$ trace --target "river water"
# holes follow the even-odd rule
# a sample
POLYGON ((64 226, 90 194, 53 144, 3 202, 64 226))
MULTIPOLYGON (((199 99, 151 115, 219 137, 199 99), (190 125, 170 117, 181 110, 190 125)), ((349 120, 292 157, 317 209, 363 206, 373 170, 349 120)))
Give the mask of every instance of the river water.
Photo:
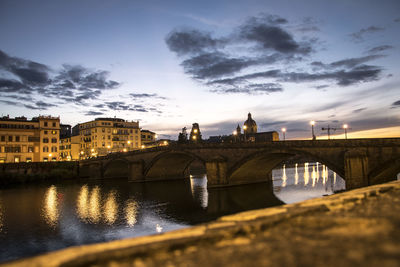
POLYGON ((0 262, 12 260, 77 245, 88 244, 170 231, 213 220, 221 216, 247 210, 276 206, 331 194, 345 189, 344 180, 326 167, 317 163, 307 163, 283 167, 273 170, 273 182, 214 189, 207 189, 207 180, 205 176, 198 176, 180 180, 160 182, 132 183, 122 180, 83 180, 49 184, 33 184, 0 190, 0 262))

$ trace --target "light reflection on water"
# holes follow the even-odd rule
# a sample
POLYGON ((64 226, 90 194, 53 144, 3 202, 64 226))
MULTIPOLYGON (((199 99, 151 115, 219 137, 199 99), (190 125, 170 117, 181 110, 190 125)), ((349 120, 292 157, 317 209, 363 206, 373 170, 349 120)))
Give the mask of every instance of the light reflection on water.
POLYGON ((30 185, 12 189, 0 190, 0 248, 0 261, 15 259, 75 245, 87 244, 164 232, 173 230, 213 220, 221 216, 247 210, 274 206, 332 193, 340 188, 340 178, 321 164, 308 163, 289 166, 274 170, 272 183, 263 183, 222 188, 208 189, 206 176, 193 176, 184 180, 164 182, 138 183, 130 183, 125 180, 88 180, 81 182, 65 182, 53 185, 30 185), (5 206, 13 208, 5 210, 5 206))
POLYGON ((43 218, 45 219, 46 223, 52 227, 54 227, 57 225, 59 216, 59 212, 58 207, 59 209, 58 199, 57 188, 53 185, 48 188, 48 189, 45 195, 43 207, 43 218))
POLYGON ((273 180, 274 194, 285 203, 291 203, 325 195, 331 194, 337 191, 341 191, 345 189, 345 181, 334 172, 324 165, 317 162, 313 163, 294 164, 290 167, 284 165, 280 168, 275 169, 272 174, 273 180))

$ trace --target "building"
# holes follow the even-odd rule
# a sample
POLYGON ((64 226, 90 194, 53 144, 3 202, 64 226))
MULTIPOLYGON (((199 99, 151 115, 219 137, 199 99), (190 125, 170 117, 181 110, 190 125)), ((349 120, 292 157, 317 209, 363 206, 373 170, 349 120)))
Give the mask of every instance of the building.
POLYGON ((59 156, 59 161, 64 161, 79 160, 80 156, 80 137, 81 136, 77 135, 76 136, 72 136, 63 138, 60 139, 59 156))
POLYGON ((147 146, 147 144, 153 143, 155 142, 157 137, 156 133, 153 132, 148 130, 141 130, 141 144, 147 146))
POLYGON ((59 117, 43 116, 36 117, 29 120, 25 117, 17 117, 13 119, 8 116, 0 118, 0 163, 19 162, 29 162, 52 161, 56 161, 59 156, 59 149, 60 121, 59 117))
POLYGON ((257 126, 256 122, 252 119, 251 113, 248 113, 248 119, 244 122, 243 131, 244 129, 244 134, 253 134, 257 133, 257 126))
POLYGON ((67 138, 67 137, 71 137, 72 131, 71 125, 64 124, 60 124, 60 139, 67 138))
POLYGON ((131 122, 116 118, 97 118, 96 120, 79 124, 80 148, 80 158, 82 159, 99 156, 103 156, 113 152, 124 152, 141 148, 141 138, 139 126, 139 122, 131 122))

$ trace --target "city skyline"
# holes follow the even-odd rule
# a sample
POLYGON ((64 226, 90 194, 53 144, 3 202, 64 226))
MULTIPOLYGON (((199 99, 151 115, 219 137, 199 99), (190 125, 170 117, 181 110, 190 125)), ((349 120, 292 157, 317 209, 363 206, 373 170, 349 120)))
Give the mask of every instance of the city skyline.
POLYGON ((198 122, 204 136, 231 134, 239 123, 242 127, 249 111, 257 123, 260 131, 287 129, 286 139, 311 138, 309 121, 316 120, 316 135, 322 136, 321 127, 350 125, 349 137, 388 137, 399 136, 400 128, 399 51, 400 5, 399 1, 337 1, 333 3, 326 1, 228 1, 189 3, 184 1, 137 3, 129 1, 71 1, 65 2, 43 1, 12 1, 0 0, 0 29, 3 37, 0 46, 0 98, 2 115, 35 117, 41 114, 60 116, 62 123, 73 125, 100 117, 118 117, 128 120, 139 120, 141 127, 154 131, 165 137, 176 139, 181 128, 198 122))

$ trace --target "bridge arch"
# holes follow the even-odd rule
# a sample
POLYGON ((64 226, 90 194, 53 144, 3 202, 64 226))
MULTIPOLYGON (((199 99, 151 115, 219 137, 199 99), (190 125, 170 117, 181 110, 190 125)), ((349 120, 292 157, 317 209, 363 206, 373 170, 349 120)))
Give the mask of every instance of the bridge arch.
POLYGON ((387 161, 375 168, 371 170, 370 171, 368 175, 368 182, 370 185, 387 182, 394 180, 398 177, 396 177, 400 172, 400 156, 399 158, 391 159, 387 161))
POLYGON ((288 149, 281 149, 277 150, 269 150, 259 151, 246 156, 234 164, 227 174, 229 183, 236 184, 245 183, 250 180, 255 182, 260 181, 265 181, 273 169, 284 161, 294 156, 304 156, 326 165, 330 169, 336 172, 339 176, 344 177, 344 169, 339 165, 316 154, 311 153, 307 151, 288 149))
POLYGON ((205 160, 197 155, 191 152, 185 151, 178 151, 170 150, 162 153, 156 156, 146 167, 144 173, 145 180, 170 179, 174 179, 183 178, 188 168, 192 162, 196 160, 200 161, 204 166, 205 160))
POLYGON ((130 163, 127 159, 123 158, 117 158, 109 161, 103 166, 103 177, 106 178, 122 178, 129 177, 130 163))

